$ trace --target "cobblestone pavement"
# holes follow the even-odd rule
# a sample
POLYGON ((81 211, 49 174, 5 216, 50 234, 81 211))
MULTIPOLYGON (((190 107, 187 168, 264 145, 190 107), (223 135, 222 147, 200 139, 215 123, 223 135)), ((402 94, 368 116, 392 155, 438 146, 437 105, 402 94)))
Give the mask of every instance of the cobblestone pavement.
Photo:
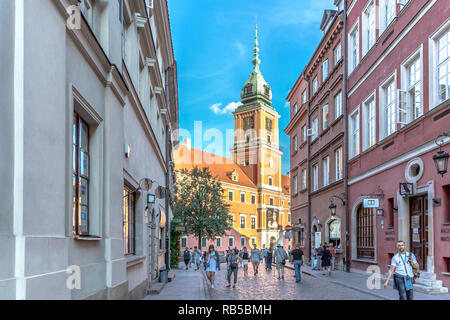
POLYGON ((227 282, 225 278, 226 270, 224 267, 219 273, 216 273, 216 279, 213 290, 209 286, 209 282, 204 274, 204 280, 208 283, 206 298, 214 300, 297 300, 381 300, 378 297, 360 292, 350 288, 345 287, 341 285, 332 283, 326 280, 313 277, 306 274, 302 274, 302 280, 299 284, 295 282, 294 271, 289 269, 285 269, 285 280, 278 280, 275 266, 271 271, 267 271, 260 265, 259 273, 254 277, 251 266, 249 266, 249 275, 245 277, 240 266, 238 273, 238 280, 236 288, 226 288, 227 282))

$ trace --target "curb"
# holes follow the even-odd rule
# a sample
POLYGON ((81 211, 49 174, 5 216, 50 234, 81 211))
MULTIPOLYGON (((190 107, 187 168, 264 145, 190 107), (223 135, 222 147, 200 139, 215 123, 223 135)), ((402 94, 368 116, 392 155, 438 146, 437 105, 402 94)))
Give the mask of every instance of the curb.
MULTIPOLYGON (((384 300, 395 300, 395 299, 382 295, 372 292, 369 290, 363 289, 353 286, 347 284, 342 282, 329 279, 324 279, 310 272, 302 270, 301 272, 317 279, 322 279, 330 282, 336 284, 355 290, 360 292, 374 296, 384 300)), ((296 270, 293 267, 289 266, 284 267, 292 270, 296 270)))

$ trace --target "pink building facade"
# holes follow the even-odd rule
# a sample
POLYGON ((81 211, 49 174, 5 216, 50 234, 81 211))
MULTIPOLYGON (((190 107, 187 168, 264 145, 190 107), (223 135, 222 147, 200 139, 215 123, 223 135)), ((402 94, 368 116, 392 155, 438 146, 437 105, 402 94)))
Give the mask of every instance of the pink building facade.
MULTIPOLYGON (((408 250, 414 252, 420 263, 421 277, 416 284, 417 289, 431 293, 445 292, 450 285, 450 173, 439 175, 432 158, 439 150, 434 138, 450 130, 450 1, 402 0, 354 0, 347 3, 347 46, 348 78, 347 101, 349 129, 347 137, 349 146, 348 171, 351 267, 353 271, 366 271, 369 266, 378 265, 383 273, 387 272, 392 256, 397 252, 396 243, 400 239, 406 242, 408 250), (370 209, 368 203, 364 204, 364 199, 372 199, 374 207, 370 209)), ((444 152, 450 152, 450 137, 442 138, 444 152)))

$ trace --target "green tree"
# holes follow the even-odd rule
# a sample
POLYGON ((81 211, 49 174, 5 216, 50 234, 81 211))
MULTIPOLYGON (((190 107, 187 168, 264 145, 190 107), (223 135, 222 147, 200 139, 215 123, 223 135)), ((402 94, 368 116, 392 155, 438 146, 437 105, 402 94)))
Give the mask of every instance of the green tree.
POLYGON ((170 238, 171 242, 170 247, 171 245, 170 252, 170 264, 172 268, 177 268, 178 266, 178 259, 180 256, 180 245, 178 240, 182 233, 179 231, 175 231, 175 228, 182 225, 180 220, 175 218, 171 220, 171 233, 170 238))
POLYGON ((223 190, 221 184, 218 180, 213 178, 208 168, 201 168, 195 167, 190 171, 183 169, 177 178, 177 182, 175 186, 175 217, 179 219, 186 228, 187 233, 192 234, 198 238, 198 248, 201 248, 201 242, 202 236, 212 240, 216 237, 225 235, 226 231, 232 229, 232 218, 229 214, 229 205, 224 202, 223 197, 223 190))

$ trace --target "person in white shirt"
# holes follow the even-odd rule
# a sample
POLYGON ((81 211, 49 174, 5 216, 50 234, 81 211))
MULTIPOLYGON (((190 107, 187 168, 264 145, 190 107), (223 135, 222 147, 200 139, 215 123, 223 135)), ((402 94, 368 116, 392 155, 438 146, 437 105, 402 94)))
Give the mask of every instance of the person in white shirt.
POLYGON ((414 275, 413 268, 417 270, 419 269, 419 265, 416 258, 414 254, 406 251, 406 246, 404 241, 400 240, 397 243, 398 250, 397 254, 393 256, 387 278, 384 284, 384 288, 386 289, 393 274, 394 276, 394 289, 398 290, 400 300, 413 300, 413 286, 412 282, 414 275))

